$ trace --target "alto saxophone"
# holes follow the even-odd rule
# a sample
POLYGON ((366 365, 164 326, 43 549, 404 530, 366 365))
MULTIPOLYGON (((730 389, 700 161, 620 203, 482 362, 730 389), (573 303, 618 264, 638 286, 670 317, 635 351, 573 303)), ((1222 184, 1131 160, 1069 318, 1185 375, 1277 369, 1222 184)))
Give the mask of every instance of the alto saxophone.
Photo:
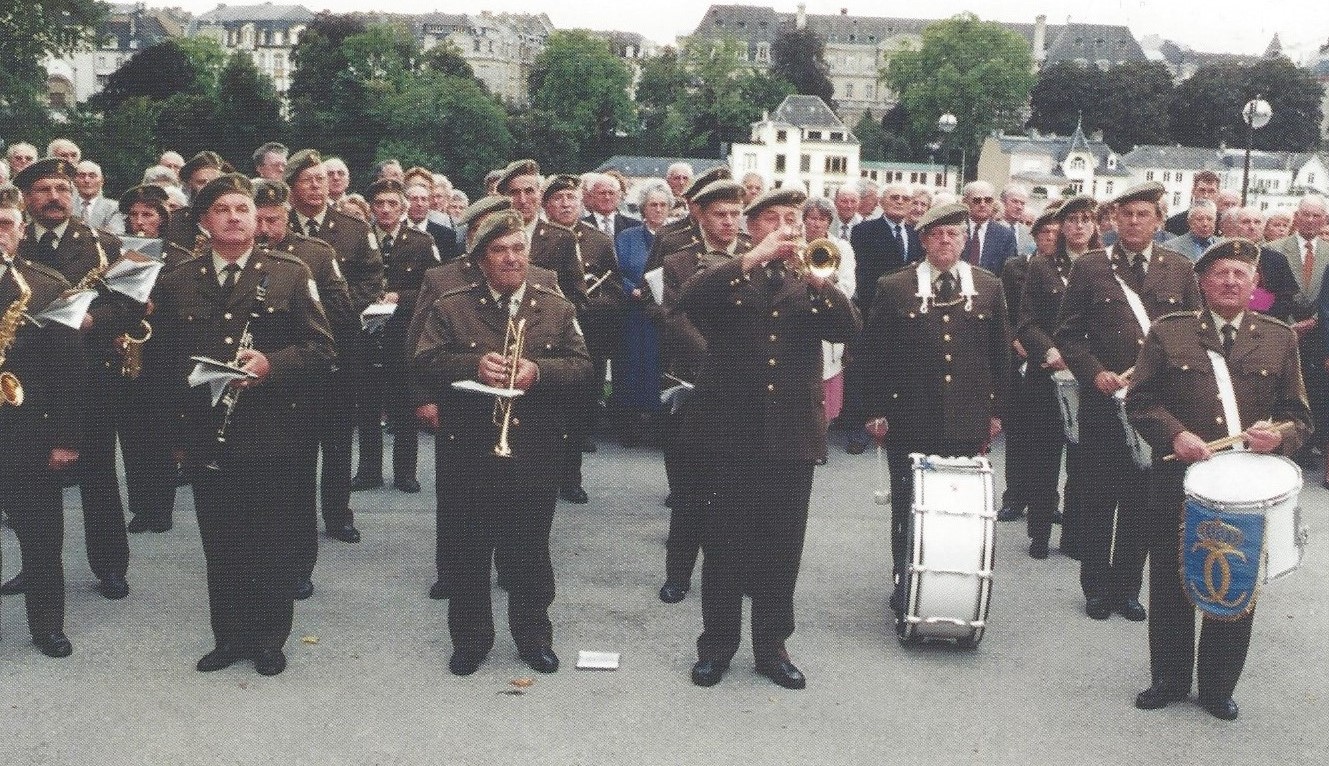
MULTIPOLYGON (((11 303, 0 318, 0 369, 4 365, 7 351, 15 340, 18 330, 22 324, 31 295, 31 288, 18 270, 15 260, 7 255, 0 255, 19 291, 19 297, 11 303)), ((17 406, 23 404, 24 394, 20 380, 13 372, 3 371, 0 375, 0 406, 7 404, 17 406)))

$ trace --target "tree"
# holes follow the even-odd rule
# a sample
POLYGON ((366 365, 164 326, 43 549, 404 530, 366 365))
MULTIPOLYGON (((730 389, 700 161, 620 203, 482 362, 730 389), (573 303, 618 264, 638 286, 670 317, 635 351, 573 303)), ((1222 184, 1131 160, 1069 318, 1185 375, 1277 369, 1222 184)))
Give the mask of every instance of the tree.
POLYGON ((422 59, 423 67, 428 70, 442 74, 465 79, 474 79, 483 87, 483 83, 475 78, 473 69, 458 49, 449 39, 424 52, 422 59))
POLYGON ((177 94, 199 93, 205 90, 200 87, 199 74, 193 58, 174 40, 169 40, 138 52, 111 74, 104 89, 89 100, 89 106, 102 111, 112 111, 125 101, 134 98, 145 97, 153 101, 163 101, 177 94))
POLYGON ((302 35, 292 54, 293 67, 291 87, 288 92, 292 116, 291 135, 299 137, 301 147, 317 147, 326 154, 338 155, 347 163, 353 178, 364 178, 374 160, 382 126, 370 114, 365 85, 351 74, 349 58, 342 46, 347 39, 365 32, 367 27, 360 18, 350 15, 336 15, 325 12, 317 15, 302 35))
POLYGON ((406 165, 418 164, 446 172, 457 185, 473 189, 482 188, 484 177, 489 170, 506 162, 512 150, 512 139, 502 107, 472 78, 458 77, 427 71, 414 78, 399 91, 385 98, 378 107, 381 111, 380 118, 386 127, 378 152, 378 158, 397 157, 406 165))
POLYGON ((1168 142, 1169 115, 1168 110, 1174 90, 1170 73, 1162 62, 1126 62, 1112 67, 1104 73, 1104 95, 1099 107, 1101 111, 1094 123, 1095 128, 1103 131, 1105 141, 1117 152, 1126 152, 1140 144, 1163 144, 1168 142))
POLYGON ((1082 120, 1085 129, 1091 131, 1098 129, 1102 119, 1102 105, 1107 97, 1107 79, 1105 73, 1096 67, 1088 67, 1065 61, 1058 61, 1040 71, 1030 95, 1031 114, 1028 123, 1030 127, 1045 133, 1068 136, 1082 120))
POLYGON ((221 73, 227 61, 227 57, 219 42, 215 38, 199 36, 175 39, 176 44, 192 62, 195 74, 195 88, 198 92, 211 94, 216 92, 220 81, 221 73))
POLYGON ((719 156, 726 144, 744 141, 750 137, 751 124, 760 119, 763 112, 775 109, 784 98, 794 92, 793 86, 784 80, 754 71, 747 63, 739 43, 732 39, 715 40, 690 40, 683 51, 683 62, 689 78, 685 92, 669 110, 664 130, 664 148, 671 154, 698 156, 719 156))
POLYGON ((884 161, 886 157, 886 144, 888 135, 880 120, 875 119, 870 112, 864 112, 854 127, 853 132, 860 142, 861 148, 861 159, 865 161, 884 161))
POLYGON ((285 124, 281 114, 281 104, 270 78, 257 70, 248 54, 238 50, 230 57, 220 75, 215 105, 210 119, 211 133, 214 137, 214 149, 238 168, 250 169, 253 150, 265 142, 282 138, 285 131, 285 124))
POLYGON ((0 135, 12 140, 17 136, 36 141, 50 123, 45 103, 47 73, 42 63, 46 57, 72 51, 92 38, 107 9, 105 4, 96 0, 6 0, 0 15, 0 81, 0 135))
POLYGON ((921 47, 916 50, 902 50, 893 56, 883 74, 883 80, 897 93, 909 116, 905 137, 916 147, 925 146, 936 134, 936 121, 941 114, 950 113, 958 119, 955 131, 948 139, 951 146, 966 148, 975 156, 982 140, 995 129, 1018 129, 1035 80, 1032 70, 1033 63, 1028 44, 1023 38, 1000 25, 981 21, 973 14, 962 14, 924 28, 921 47))
POLYGON ((1282 56, 1263 60, 1253 65, 1221 64, 1202 67, 1189 79, 1177 86, 1170 108, 1172 140, 1184 145, 1214 147, 1222 145, 1245 146, 1247 129, 1241 114, 1244 103, 1260 94, 1273 107, 1273 117, 1267 126, 1254 132, 1254 147, 1262 149, 1304 151, 1317 146, 1321 112, 1319 104, 1321 91, 1310 74, 1294 66, 1282 56))
POLYGON ((812 29, 806 28, 782 31, 773 42, 771 48, 772 65, 771 73, 793 85, 797 93, 818 96, 834 109, 834 87, 828 76, 829 68, 824 56, 825 40, 812 29))
POLYGON ((570 140, 545 143, 536 154, 539 160, 550 167, 571 170, 590 169, 612 153, 618 135, 634 127, 634 107, 627 93, 632 81, 631 72, 606 41, 579 30, 552 32, 545 48, 534 61, 529 78, 531 108, 549 132, 570 140))
POLYGON ((96 160, 102 169, 108 196, 114 198, 140 182, 144 168, 155 164, 161 147, 157 138, 157 123, 164 106, 145 97, 135 97, 122 102, 116 109, 94 118, 79 141, 81 146, 96 147, 96 160))
POLYGON ((659 152, 665 141, 664 132, 670 108, 682 98, 688 86, 690 77, 684 66, 676 49, 668 47, 661 52, 642 61, 635 96, 637 106, 639 133, 636 139, 643 153, 659 152))

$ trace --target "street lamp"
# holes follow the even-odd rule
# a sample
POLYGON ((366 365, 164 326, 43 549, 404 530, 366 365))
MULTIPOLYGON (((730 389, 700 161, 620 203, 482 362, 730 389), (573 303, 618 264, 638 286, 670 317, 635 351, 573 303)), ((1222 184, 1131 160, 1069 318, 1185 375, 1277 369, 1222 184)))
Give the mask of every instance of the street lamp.
MULTIPOLYGON (((957 119, 954 114, 948 112, 939 116, 937 126, 940 131, 948 136, 955 131, 957 124, 957 119)), ((960 189, 963 185, 964 179, 966 160, 966 148, 961 144, 961 161, 957 178, 956 193, 959 193, 960 189)))
POLYGON ((1241 202, 1242 206, 1246 207, 1254 131, 1263 127, 1268 124, 1272 116, 1272 107, 1257 94, 1255 98, 1247 102, 1242 109, 1242 117, 1248 128, 1244 163, 1241 202))
MULTIPOLYGON (((957 122, 956 117, 952 114, 948 112, 943 114, 938 118, 937 125, 938 130, 943 134, 941 143, 943 144, 949 140, 949 136, 955 129, 957 122)), ((950 189, 949 176, 949 151, 942 153, 943 161, 943 186, 950 189)))

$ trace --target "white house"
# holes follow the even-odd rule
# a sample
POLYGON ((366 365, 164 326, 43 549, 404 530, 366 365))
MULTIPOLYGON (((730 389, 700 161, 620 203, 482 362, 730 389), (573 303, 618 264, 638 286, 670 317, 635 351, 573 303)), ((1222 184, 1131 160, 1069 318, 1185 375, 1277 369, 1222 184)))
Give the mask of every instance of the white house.
POLYGON ((813 196, 832 196, 839 188, 860 178, 860 142, 819 96, 793 95, 786 98, 774 113, 753 124, 750 142, 733 144, 728 162, 735 179, 753 170, 766 178, 774 188, 797 186, 813 196))

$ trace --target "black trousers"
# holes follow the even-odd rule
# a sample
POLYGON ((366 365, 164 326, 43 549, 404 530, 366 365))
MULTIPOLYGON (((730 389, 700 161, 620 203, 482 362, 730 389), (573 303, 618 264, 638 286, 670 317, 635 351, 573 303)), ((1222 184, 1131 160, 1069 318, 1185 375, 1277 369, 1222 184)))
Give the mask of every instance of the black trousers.
POLYGON ((357 475, 374 479, 383 475, 383 431, 380 424, 380 415, 386 412, 388 422, 394 435, 392 449, 393 479, 399 481, 416 478, 418 452, 418 432, 408 390, 408 370, 399 348, 395 352, 389 348, 385 353, 396 353, 395 357, 378 366, 369 365, 363 370, 358 405, 358 456, 357 475))
POLYGON ((201 467, 193 471, 193 491, 205 558, 211 627, 217 645, 230 644, 241 648, 280 649, 291 632, 301 521, 299 507, 288 500, 293 481, 285 475, 287 461, 274 460, 282 465, 260 466, 254 461, 236 461, 218 472, 201 467))
POLYGON ((141 380, 126 381, 124 389, 124 418, 119 429, 119 441, 123 460, 129 514, 146 518, 170 519, 173 514, 176 492, 176 466, 167 441, 152 430, 153 411, 158 405, 151 389, 141 380))
POLYGON ((446 505, 440 496, 440 535, 450 539, 452 591, 448 606, 448 627, 455 652, 483 656, 491 650, 495 636, 490 584, 491 558, 501 560, 508 585, 508 627, 519 652, 524 653, 552 645, 552 626, 547 612, 556 594, 549 544, 557 490, 552 482, 531 481, 519 474, 510 461, 488 455, 462 475, 452 466, 450 474, 459 479, 447 489, 456 494, 446 505))
POLYGON ((565 488, 581 487, 583 482, 582 467, 583 461, 582 444, 588 438, 593 438, 598 426, 600 403, 603 394, 607 356, 592 356, 592 374, 587 382, 570 391, 574 401, 568 409, 568 437, 565 441, 563 469, 560 485, 565 488))
POLYGON ((1182 480, 1185 469, 1185 465, 1156 467, 1153 471, 1147 533, 1150 573, 1148 633, 1152 682, 1174 690, 1190 690, 1193 670, 1196 666, 1199 685, 1198 691, 1201 701, 1218 701, 1231 697, 1245 663, 1253 624, 1254 610, 1234 621, 1222 621, 1202 614, 1197 658, 1195 639, 1195 609, 1184 593, 1181 573, 1179 530, 1183 503, 1182 480))
POLYGON ((715 494, 716 466, 707 462, 704 455, 678 449, 675 458, 675 477, 671 485, 672 500, 665 557, 666 582, 689 588, 698 556, 702 550, 703 534, 707 518, 714 511, 716 499, 715 494))
MULTIPOLYGON (((1025 429, 1023 469, 1018 479, 1022 484, 1021 494, 1028 506, 1027 527, 1028 535, 1032 540, 1047 542, 1050 536, 1053 516, 1060 502, 1059 483, 1063 453, 1068 446, 1074 448, 1079 445, 1067 445, 1055 383, 1047 374, 1036 373, 1028 376, 1023 380, 1018 396, 1017 403, 1025 429)), ((1012 478, 1009 469, 1007 475, 1008 485, 1012 478)), ((1063 541, 1067 538, 1063 526, 1063 541)))
POLYGON ((8 514, 18 539, 26 581, 25 596, 28 625, 33 637, 64 631, 65 601, 65 583, 62 559, 63 530, 62 483, 60 474, 42 468, 0 476, 0 509, 8 514))
POLYGON ((84 437, 78 463, 87 555, 91 570, 99 580, 111 577, 125 577, 127 573, 129 550, 116 461, 117 433, 143 427, 141 423, 132 423, 126 403, 128 396, 127 382, 115 369, 114 374, 94 370, 87 393, 86 414, 83 420, 84 437))
POLYGON ((983 444, 963 441, 947 441, 903 443, 888 436, 886 443, 886 451, 891 484, 891 546, 893 566, 893 574, 902 575, 910 561, 909 544, 910 527, 913 511, 914 482, 912 461, 909 456, 914 452, 943 457, 975 457, 979 452, 983 444))
POLYGON ((340 368, 332 373, 327 384, 321 388, 322 394, 309 408, 317 433, 318 448, 321 452, 320 494, 322 518, 327 529, 335 529, 354 522, 350 502, 351 457, 355 420, 355 393, 359 375, 345 368, 340 368))
POLYGON ((1085 452, 1085 487, 1076 528, 1078 549, 1081 556, 1080 581, 1084 596, 1104 598, 1111 602, 1139 598, 1146 552, 1144 533, 1147 515, 1150 471, 1136 467, 1126 444, 1124 429, 1113 403, 1100 395, 1091 394, 1081 400, 1080 445, 1085 452))
POLYGON ((753 653, 758 662, 774 657, 795 630, 793 599, 805 536, 813 474, 812 463, 712 455, 709 461, 716 466, 715 503, 707 518, 703 539, 702 594, 703 631, 697 642, 698 658, 728 664, 738 649, 742 625, 743 593, 751 595, 753 653))

